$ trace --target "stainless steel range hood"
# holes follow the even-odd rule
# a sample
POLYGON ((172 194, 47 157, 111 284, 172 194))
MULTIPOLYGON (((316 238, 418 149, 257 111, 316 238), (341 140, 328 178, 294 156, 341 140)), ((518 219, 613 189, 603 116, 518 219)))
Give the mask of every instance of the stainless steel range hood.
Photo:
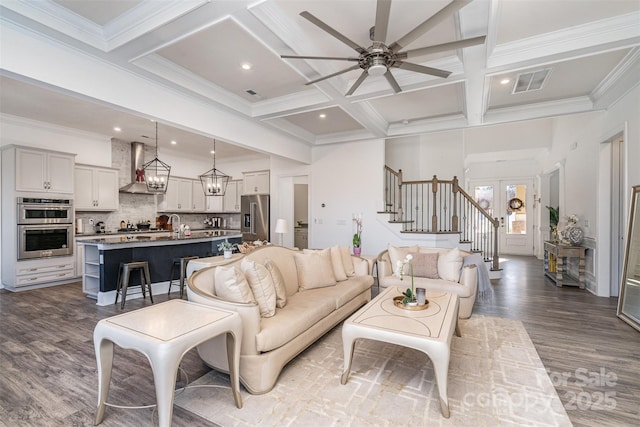
POLYGON ((119 189, 119 192, 123 193, 142 194, 153 194, 148 191, 147 186, 144 180, 144 175, 142 171, 144 160, 144 144, 140 142, 131 142, 131 183, 124 186, 119 189))

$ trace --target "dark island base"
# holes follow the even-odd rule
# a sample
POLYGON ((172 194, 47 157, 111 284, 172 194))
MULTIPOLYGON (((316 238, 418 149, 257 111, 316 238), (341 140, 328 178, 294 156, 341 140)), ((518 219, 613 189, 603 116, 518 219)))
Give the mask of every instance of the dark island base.
MULTIPOLYGON (((99 251, 103 261, 100 266, 100 292, 116 291, 120 262, 147 261, 149 265, 150 278, 152 283, 169 281, 174 258, 193 256, 201 257, 222 255, 217 249, 218 241, 186 244, 127 248, 99 251)), ((130 277, 129 286, 140 285, 140 276, 136 270, 130 277)), ((241 238, 229 238, 230 243, 241 243, 241 238)))

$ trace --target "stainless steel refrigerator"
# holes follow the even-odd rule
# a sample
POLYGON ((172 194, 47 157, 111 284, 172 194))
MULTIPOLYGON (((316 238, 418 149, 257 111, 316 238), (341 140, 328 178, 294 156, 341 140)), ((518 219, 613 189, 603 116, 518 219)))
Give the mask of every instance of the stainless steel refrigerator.
POLYGON ((270 228, 269 210, 270 206, 269 195, 243 195, 241 198, 241 224, 242 240, 251 242, 258 240, 269 240, 270 228))

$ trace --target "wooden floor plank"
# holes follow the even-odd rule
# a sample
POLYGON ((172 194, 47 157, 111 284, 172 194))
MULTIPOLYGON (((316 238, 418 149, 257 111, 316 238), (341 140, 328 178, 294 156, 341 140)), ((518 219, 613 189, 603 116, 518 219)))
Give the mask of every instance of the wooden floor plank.
MULTIPOLYGON (((523 322, 551 378, 566 378, 553 383, 575 426, 640 426, 640 334, 615 316, 617 299, 597 297, 584 290, 573 287, 558 288, 543 276, 541 261, 531 257, 509 257, 503 264, 503 278, 493 282, 494 298, 476 303, 474 313, 517 319, 523 322), (589 383, 580 379, 601 372, 617 376, 613 385, 589 383), (596 410, 595 401, 606 392, 613 393, 614 410, 596 410)), ((0 425, 17 426, 93 425, 97 395, 97 371, 92 338, 93 329, 100 319, 150 305, 149 299, 128 300, 123 311, 117 306, 100 307, 81 293, 81 283, 18 293, 0 292, 0 425)), ((150 367, 145 357, 134 351, 116 348, 114 369, 109 402, 121 405, 144 405, 156 403, 150 367)), ((152 425, 152 418, 157 416, 152 408, 138 410, 107 408, 104 426, 152 425)), ((192 349, 184 358, 181 366, 192 381, 209 370, 192 349)), ((176 406, 173 421, 174 426, 209 426, 213 424, 176 406)), ((153 298, 157 302, 168 300, 167 295, 158 295, 153 298)))

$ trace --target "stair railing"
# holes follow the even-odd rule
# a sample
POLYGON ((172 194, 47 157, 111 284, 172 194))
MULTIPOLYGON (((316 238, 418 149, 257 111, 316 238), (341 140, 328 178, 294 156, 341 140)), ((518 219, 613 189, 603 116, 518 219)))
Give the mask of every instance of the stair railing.
POLYGON ((480 253, 486 261, 491 261, 493 270, 499 270, 498 239, 499 222, 497 218, 493 218, 468 194, 459 186, 457 176, 450 180, 439 180, 435 174, 431 180, 415 181, 403 181, 401 169, 397 172, 385 165, 385 210, 381 212, 391 214, 390 223, 402 223, 402 233, 446 234, 460 233, 460 243, 469 243, 473 252, 480 253))

